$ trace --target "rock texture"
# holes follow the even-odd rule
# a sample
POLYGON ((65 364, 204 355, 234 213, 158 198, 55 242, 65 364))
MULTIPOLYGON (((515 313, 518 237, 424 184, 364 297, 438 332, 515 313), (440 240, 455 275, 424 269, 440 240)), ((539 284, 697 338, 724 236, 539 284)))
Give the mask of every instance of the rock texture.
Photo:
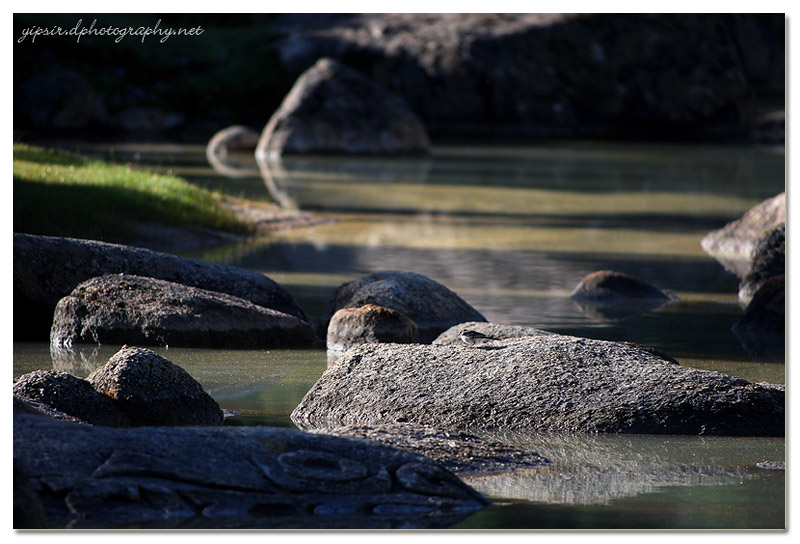
POLYGON ((702 239, 701 244, 704 250, 719 261, 727 270, 742 278, 750 271, 752 264, 752 256, 753 250, 766 231, 770 231, 786 221, 786 210, 785 193, 780 193, 747 211, 740 219, 730 222, 721 229, 711 232, 702 239))
POLYGON ((781 103, 785 84, 785 33, 783 15, 765 16, 722 14, 447 14, 285 14, 276 19, 275 28, 284 35, 279 50, 285 66, 299 74, 323 55, 336 57, 404 98, 433 135, 504 135, 549 137, 616 137, 749 138, 751 123, 757 113, 759 97, 771 96, 781 103))
POLYGON ((312 326, 298 317, 260 306, 238 297, 156 279, 123 274, 96 277, 79 284, 70 294, 59 301, 55 309, 51 334, 51 345, 68 347, 75 343, 126 344, 219 348, 310 347, 315 341, 312 326))
POLYGON ((88 381, 64 372, 38 370, 20 377, 14 382, 13 392, 15 396, 42 404, 82 421, 98 425, 113 427, 127 427, 131 425, 131 421, 119 408, 112 399, 97 391, 88 381))
POLYGON ((422 123, 403 101, 357 71, 329 58, 322 58, 302 74, 262 132, 256 152, 261 157, 273 158, 289 154, 349 154, 372 155, 422 154, 429 152, 430 142, 422 123))
POLYGON ((367 304, 358 308, 342 308, 333 315, 329 324, 327 334, 327 349, 334 351, 344 351, 355 345, 366 343, 414 343, 418 341, 419 333, 416 324, 410 319, 400 312, 372 304, 367 304))
POLYGON ((122 347, 107 363, 90 374, 87 379, 94 389, 112 400, 135 425, 149 426, 206 425, 220 425, 224 418, 219 406, 186 371, 148 349, 135 347, 122 347))
MULTIPOLYGON (((421 456, 365 441, 307 434, 293 430, 264 427, 248 427, 115 429, 82 425, 24 413, 14 414, 14 462, 42 503, 47 525, 34 528, 283 528, 445 528, 486 505, 487 501, 440 465, 421 456)), ((37 523, 34 516, 27 523, 37 523)))
POLYGON ((324 373, 292 413, 292 419, 300 429, 322 429, 346 426, 394 424, 398 421, 453 430, 499 429, 532 432, 582 432, 765 436, 784 436, 784 392, 781 386, 755 384, 715 372, 683 367, 634 346, 553 334, 493 343, 492 349, 455 346, 396 345, 364 345, 350 349, 324 373))
POLYGON ((404 271, 382 271, 345 283, 337 289, 320 319, 318 330, 318 335, 324 338, 327 334, 329 323, 333 315, 342 308, 356 308, 368 304, 373 304, 394 310, 404 314, 414 321, 419 331, 419 342, 430 343, 443 331, 456 324, 469 321, 487 321, 484 317, 456 294, 442 285, 422 275, 404 271))
POLYGON ((307 317, 288 291, 264 275, 234 267, 208 263, 134 247, 87 240, 31 235, 14 233, 13 262, 14 332, 15 340, 42 340, 49 337, 55 307, 59 300, 67 295, 80 283, 96 276, 122 273, 154 278, 236 296, 261 306, 289 314, 306 321, 307 317))

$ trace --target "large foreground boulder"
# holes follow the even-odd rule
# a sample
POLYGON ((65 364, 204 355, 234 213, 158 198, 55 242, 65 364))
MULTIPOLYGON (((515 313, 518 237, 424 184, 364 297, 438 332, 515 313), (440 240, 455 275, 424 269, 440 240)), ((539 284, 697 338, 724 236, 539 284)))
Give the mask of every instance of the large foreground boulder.
POLYGON ((486 321, 485 317, 448 288, 422 275, 404 271, 382 271, 346 283, 337 288, 319 322, 318 335, 325 338, 331 317, 341 308, 357 308, 367 304, 373 304, 398 311, 414 321, 419 331, 419 342, 430 343, 441 333, 455 324, 470 321, 486 321))
POLYGON ((51 334, 51 345, 68 347, 75 343, 126 344, 219 348, 309 347, 314 341, 313 329, 310 324, 292 315, 260 306, 238 297, 156 279, 124 274, 116 274, 93 278, 80 284, 66 297, 60 300, 55 309, 51 334))
POLYGON ((781 193, 766 200, 749 210, 739 219, 731 222, 720 229, 709 233, 701 240, 701 245, 704 250, 719 261, 727 270, 742 279, 751 270, 753 250, 766 232, 770 231, 786 221, 786 210, 785 193, 781 193))
POLYGON ((460 430, 518 430, 528 432, 584 432, 760 436, 784 436, 784 393, 782 386, 755 384, 715 372, 683 367, 637 346, 552 334, 491 343, 490 349, 452 345, 363 345, 350 349, 322 375, 291 415, 299 429, 321 429, 355 425, 377 425, 401 422, 460 430))
POLYGON ((114 429, 73 423, 25 413, 14 414, 14 468, 26 476, 28 489, 38 494, 46 519, 46 526, 30 526, 42 522, 41 515, 26 521, 28 528, 319 528, 445 528, 487 505, 487 501, 436 462, 414 454, 364 441, 306 434, 294 430, 264 427, 250 427, 114 429))
POLYGON ((48 339, 56 304, 82 282, 97 276, 122 273, 154 278, 232 295, 261 306, 289 314, 306 321, 307 317, 289 292, 271 279, 261 274, 230 266, 209 263, 134 247, 89 240, 31 235, 14 233, 13 257, 14 340, 41 340, 48 339))
POLYGON ((375 155, 420 154, 429 152, 430 142, 422 123, 400 97, 392 94, 357 71, 329 58, 322 58, 302 74, 262 132, 256 152, 260 157, 275 158, 289 154, 309 154, 318 153, 375 155))

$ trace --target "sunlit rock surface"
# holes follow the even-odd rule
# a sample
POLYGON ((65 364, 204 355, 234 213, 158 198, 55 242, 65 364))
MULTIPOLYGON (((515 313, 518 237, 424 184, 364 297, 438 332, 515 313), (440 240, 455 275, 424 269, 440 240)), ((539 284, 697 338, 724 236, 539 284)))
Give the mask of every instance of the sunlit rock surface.
POLYGON ((327 334, 327 350, 335 352, 342 352, 355 345, 366 343, 413 343, 418 340, 419 334, 416 324, 406 316, 400 312, 373 304, 367 304, 358 308, 343 308, 334 313, 329 324, 327 334))
POLYGON ((311 325, 295 316, 255 304, 239 297, 157 279, 123 274, 114 274, 93 278, 80 284, 56 305, 51 332, 51 344, 68 348, 76 343, 125 344, 219 348, 310 347, 315 340, 311 325))
POLYGON ((766 200, 747 211, 740 219, 730 222, 722 228, 709 233, 702 239, 701 244, 704 250, 715 258, 729 271, 742 278, 749 272, 752 265, 752 252, 765 232, 773 229, 786 221, 786 208, 785 193, 781 193, 766 200))
POLYGON ((481 314, 455 293, 443 285, 423 275, 405 271, 381 271, 343 284, 337 288, 319 320, 318 335, 324 337, 327 333, 329 323, 332 317, 339 309, 360 307, 366 304, 373 304, 398 311, 414 321, 419 331, 419 341, 426 343, 433 341, 439 334, 453 325, 467 321, 486 321, 481 314))
POLYGON ((288 291, 269 278, 261 274, 235 267, 209 263, 136 247, 86 240, 15 233, 13 248, 14 340, 42 340, 48 338, 55 307, 59 300, 67 295, 80 283, 96 276, 122 273, 154 278, 240 297, 260 306, 284 312, 307 321, 307 317, 288 291))
POLYGON ((752 383, 720 373, 681 366, 646 349, 631 345, 562 335, 543 335, 520 339, 488 341, 481 346, 373 344, 351 348, 323 374, 292 413, 292 419, 300 429, 322 429, 356 425, 377 425, 401 422, 465 431, 501 429, 540 432, 585 432, 761 436, 784 436, 785 393, 782 386, 752 383))

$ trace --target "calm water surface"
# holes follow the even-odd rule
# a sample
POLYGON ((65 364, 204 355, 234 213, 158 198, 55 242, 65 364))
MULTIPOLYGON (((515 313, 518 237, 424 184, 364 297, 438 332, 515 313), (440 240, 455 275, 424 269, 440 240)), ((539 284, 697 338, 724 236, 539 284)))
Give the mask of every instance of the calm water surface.
MULTIPOLYGON (((243 155, 211 169, 202 147, 129 144, 80 147, 81 152, 172 172, 196 183, 232 194, 325 214, 335 223, 280 232, 183 255, 260 271, 287 287, 315 321, 339 284, 380 270, 397 269, 418 272, 448 286, 493 322, 529 325, 557 332, 647 344, 662 349, 687 366, 717 370, 752 381, 785 382, 784 358, 751 351, 729 331, 742 311, 737 302, 738 280, 702 251, 699 240, 759 202, 785 190, 783 149, 580 143, 544 146, 440 146, 427 160, 298 158, 264 166, 243 155), (613 269, 644 279, 681 297, 677 303, 616 321, 574 303, 568 295, 582 277, 598 269, 613 269)), ((493 499, 495 505, 461 522, 456 528, 783 528, 785 524, 785 471, 757 468, 757 462, 785 460, 784 439, 708 437, 594 436, 492 436, 551 458, 552 467, 501 474, 463 476, 466 481, 493 499)), ((238 423, 293 426, 287 416, 328 365, 328 356, 321 350, 222 351, 163 348, 157 351, 191 373, 224 408, 241 412, 238 423)), ((104 363, 120 346, 82 347, 72 352, 52 353, 44 344, 15 344, 14 377, 38 368, 55 368, 83 376, 104 363)))

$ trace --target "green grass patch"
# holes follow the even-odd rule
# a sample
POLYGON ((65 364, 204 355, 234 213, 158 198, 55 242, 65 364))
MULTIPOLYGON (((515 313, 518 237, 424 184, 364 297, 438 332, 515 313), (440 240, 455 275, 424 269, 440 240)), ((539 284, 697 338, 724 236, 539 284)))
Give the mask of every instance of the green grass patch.
POLYGON ((239 233, 251 232, 251 228, 222 206, 223 195, 193 185, 179 177, 157 174, 125 165, 117 165, 89 159, 78 155, 21 144, 13 144, 13 214, 14 231, 35 234, 87 238, 124 243, 133 241, 136 237, 136 224, 144 222, 179 227, 203 227, 239 233))

